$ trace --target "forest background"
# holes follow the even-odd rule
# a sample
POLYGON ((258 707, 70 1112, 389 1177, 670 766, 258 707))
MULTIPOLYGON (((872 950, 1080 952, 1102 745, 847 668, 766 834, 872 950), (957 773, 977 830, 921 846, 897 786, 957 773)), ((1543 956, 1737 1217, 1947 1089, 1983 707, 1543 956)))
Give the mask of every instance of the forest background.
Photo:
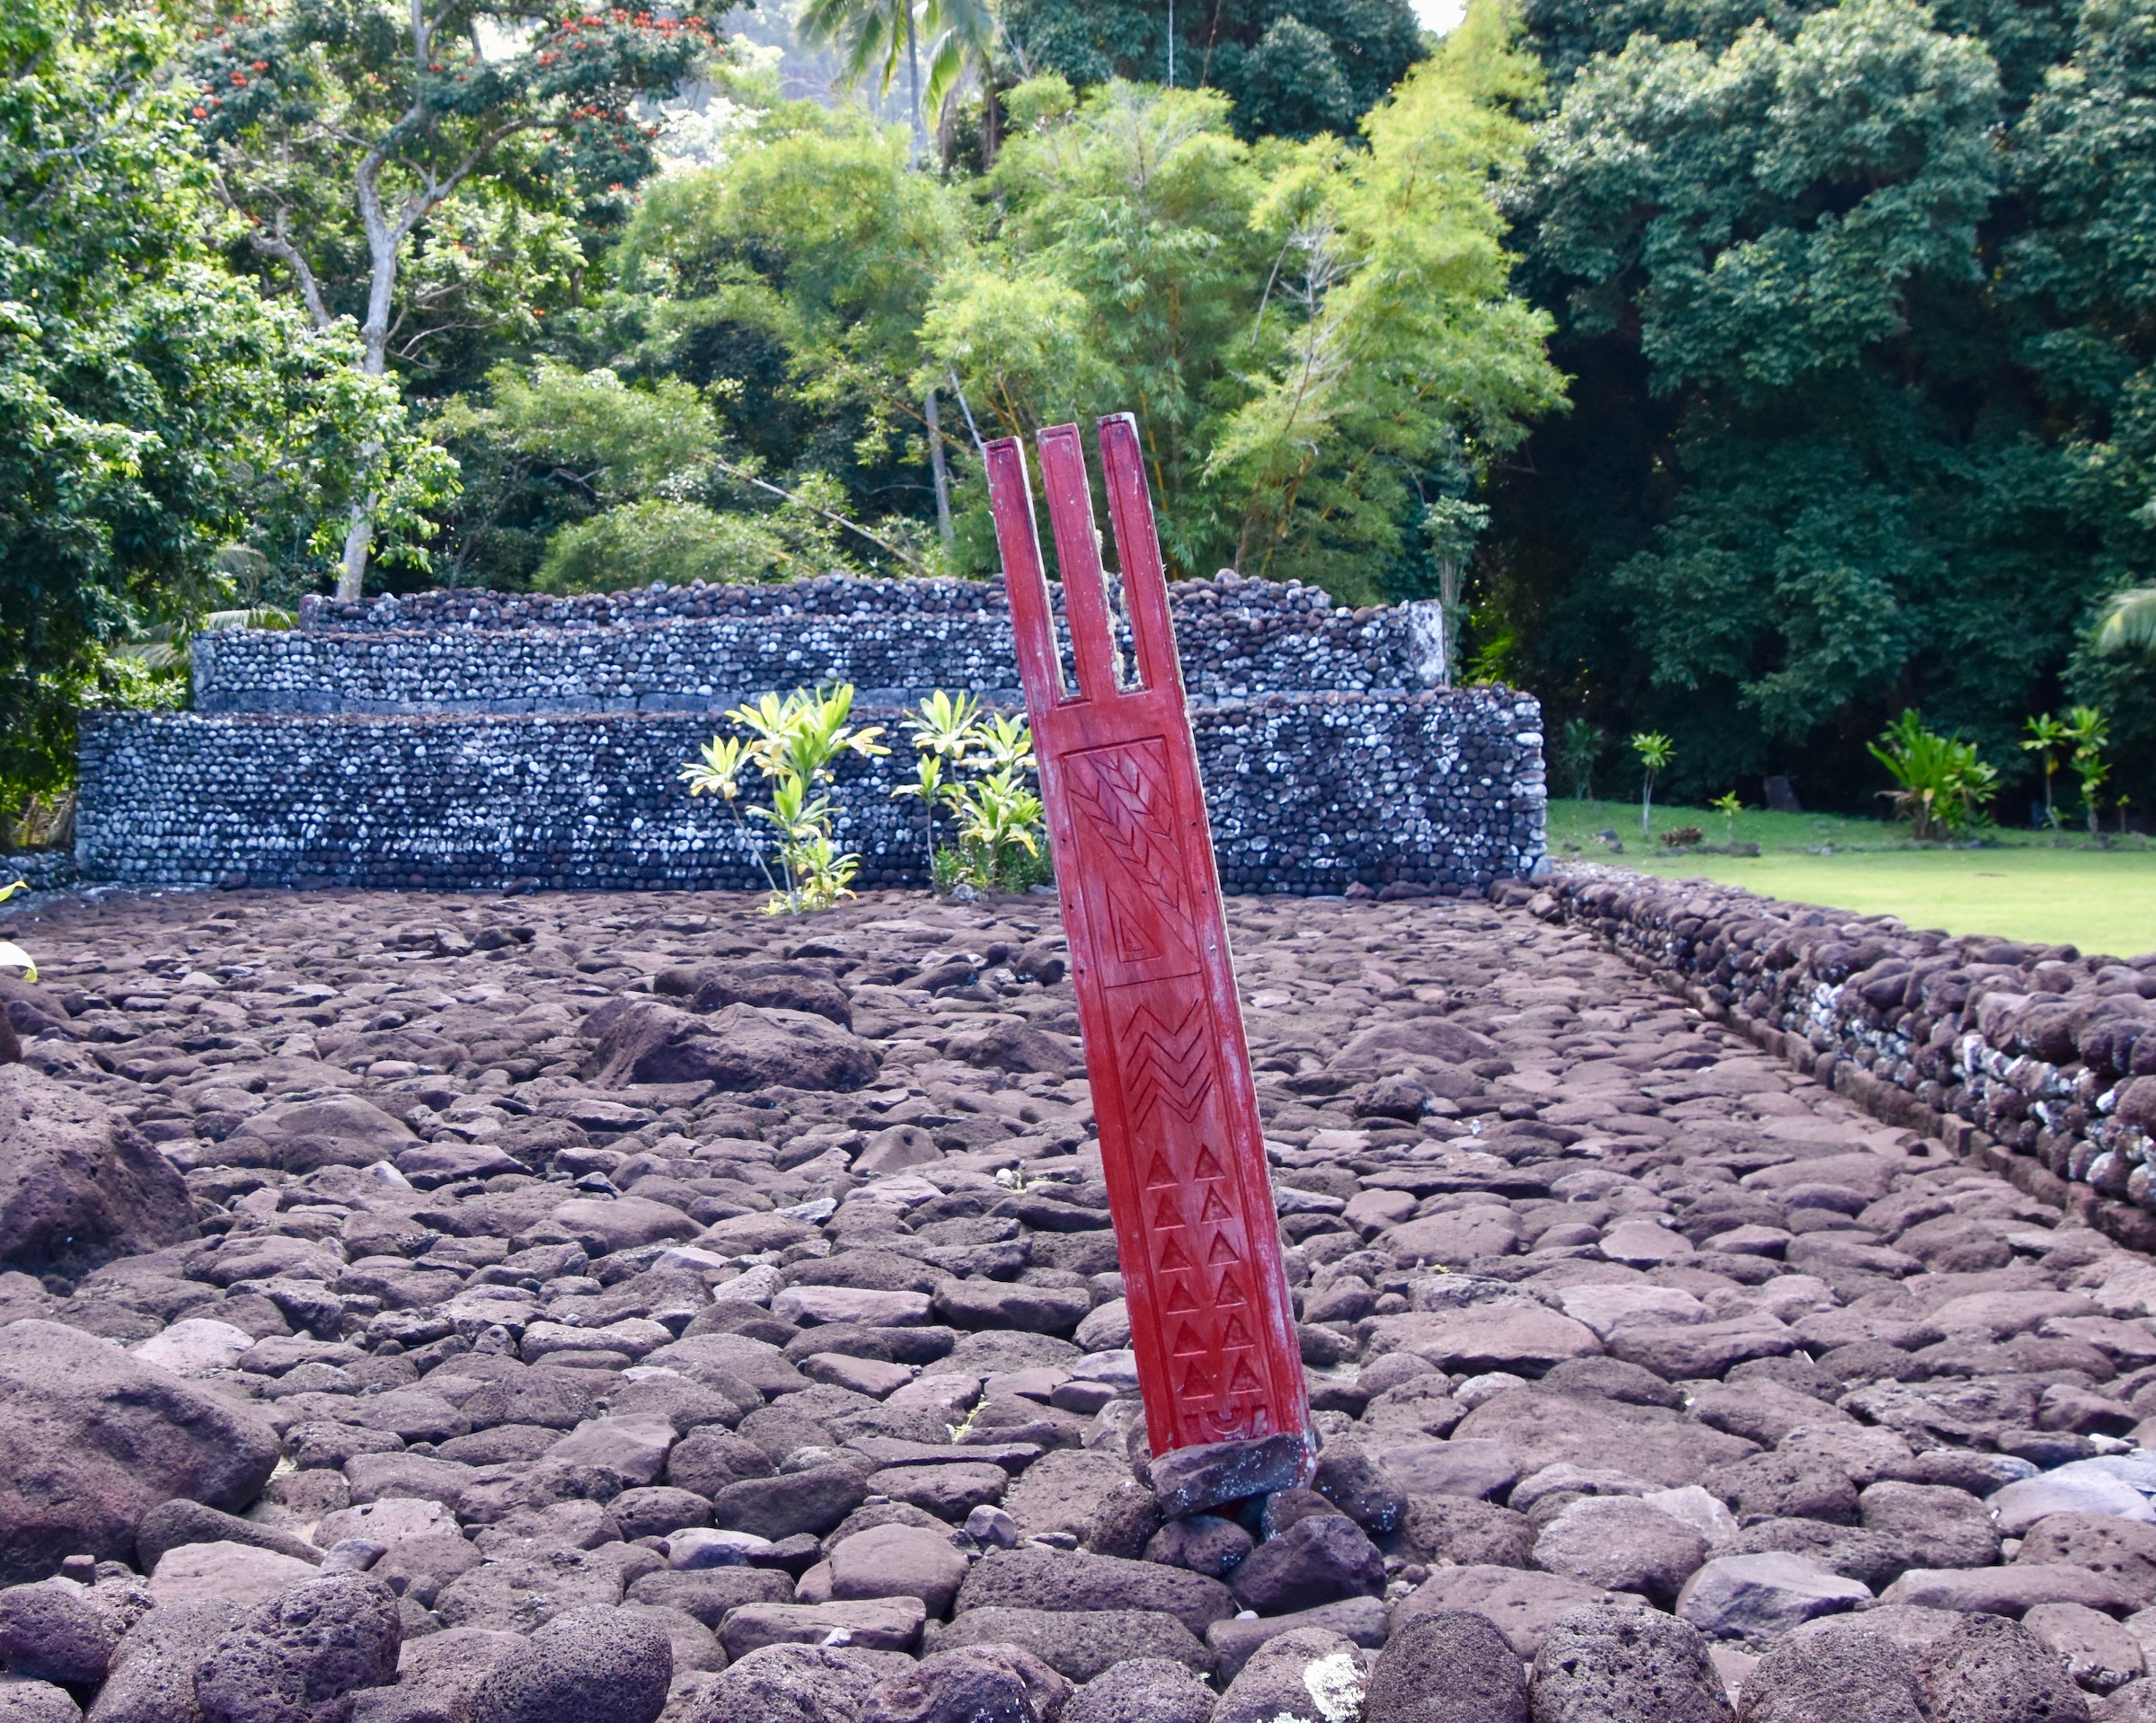
POLYGON ((1695 799, 1787 775, 1810 804, 1865 808, 1883 777, 1864 743, 1906 707, 1975 741, 2024 806, 2039 767, 2016 743, 2028 715, 2089 702, 2109 714, 2115 793, 2156 800, 2156 662, 2091 644, 2106 601, 2156 567, 2156 0, 1477 1, 1442 39, 1387 0, 808 0, 729 13, 309 0, 16 1, 0 27, 0 793, 9 804, 67 780, 76 707, 184 701, 182 637, 207 616, 323 592, 461 585, 562 591, 846 571, 982 576, 994 571, 978 440, 1117 410, 1138 413, 1172 570, 1310 580, 1346 605, 1439 597, 1455 619, 1462 677, 1513 681, 1605 738, 1593 771, 1621 794, 1631 731, 1673 738, 1662 793, 1695 799))

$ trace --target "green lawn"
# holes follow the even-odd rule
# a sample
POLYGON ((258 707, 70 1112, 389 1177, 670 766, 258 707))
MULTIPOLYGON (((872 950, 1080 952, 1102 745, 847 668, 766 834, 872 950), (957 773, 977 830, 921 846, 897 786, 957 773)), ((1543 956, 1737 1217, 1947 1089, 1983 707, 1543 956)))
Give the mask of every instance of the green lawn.
MULTIPOLYGON (((1677 851, 1640 841, 1639 804, 1559 799, 1550 803, 1550 848, 1553 859, 1608 862, 1667 877, 1706 877, 1776 897, 1901 917, 1913 926, 2075 945, 2086 951, 2131 956, 2156 949, 2156 845, 2139 836, 2114 838, 2110 848, 2099 848, 2085 835, 2001 830, 1973 847, 1944 848, 1910 844, 1902 826, 1839 815, 1785 815, 1747 810, 1735 818, 1734 842, 1760 845, 1758 857, 1677 851), (1597 835, 1616 831, 1621 853, 1597 835)), ((1712 846, 1730 841, 1728 823, 1710 809, 1656 807, 1655 832, 1696 825, 1712 846)))

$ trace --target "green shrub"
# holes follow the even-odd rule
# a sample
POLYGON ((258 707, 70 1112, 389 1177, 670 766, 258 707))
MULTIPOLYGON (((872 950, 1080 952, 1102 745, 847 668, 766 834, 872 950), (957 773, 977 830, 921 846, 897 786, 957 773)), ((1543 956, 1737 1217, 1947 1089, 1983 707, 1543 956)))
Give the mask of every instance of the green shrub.
POLYGON ((755 845, 771 894, 766 912, 800 914, 829 906, 847 896, 859 865, 859 854, 839 852, 834 836, 832 803, 817 788, 832 781, 837 758, 848 751, 866 756, 887 755, 879 726, 854 727, 849 721, 855 687, 841 684, 816 691, 796 690, 782 697, 772 692, 724 715, 750 732, 752 740, 717 736, 678 772, 693 795, 715 792, 724 800, 745 834, 751 817, 771 826, 775 838, 774 859, 755 845), (752 764, 770 786, 771 806, 741 809, 741 770, 752 764))
POLYGON ((1986 807, 1996 792, 1997 771, 1981 758, 1974 744, 1926 729, 1918 711, 1909 708, 1887 727, 1878 742, 1868 745, 1871 753, 1894 776, 1897 788, 1881 792, 1894 802, 1897 814, 1912 822, 1912 835, 1920 841, 1955 836, 1987 822, 1986 807))
POLYGON ((1053 878, 1044 842, 1044 809, 1029 776, 1036 767, 1029 726, 1016 716, 984 718, 977 697, 935 690, 905 722, 920 753, 915 781, 893 789, 892 796, 918 799, 924 809, 924 835, 932 887, 943 896, 963 884, 982 889, 1019 891, 1053 878), (958 843, 952 847, 936 844, 936 822, 939 807, 954 820, 958 843))
POLYGON ((661 580, 678 587, 701 579, 712 583, 755 583, 777 579, 793 559, 783 541, 769 526, 751 517, 721 514, 700 504, 658 499, 630 502, 561 530, 549 541, 542 565, 532 583, 535 590, 556 594, 623 590, 661 580))

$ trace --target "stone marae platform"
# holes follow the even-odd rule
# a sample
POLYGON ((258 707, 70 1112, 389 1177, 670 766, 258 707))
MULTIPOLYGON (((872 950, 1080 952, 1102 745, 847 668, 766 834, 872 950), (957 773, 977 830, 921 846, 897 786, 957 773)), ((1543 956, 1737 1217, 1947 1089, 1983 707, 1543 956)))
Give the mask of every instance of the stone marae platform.
POLYGON ((243 892, 55 898, 8 922, 46 978, 1 986, 26 1057, 0 1085, 0 1719, 910 1719, 990 1714, 1038 1723, 1525 1719, 1701 1719, 2156 1718, 2143 1641, 2156 1646, 2156 1271, 2146 1258, 1931 1140, 1880 1121, 1645 980, 1589 930, 1482 903, 1229 900, 1228 911, 1322 1453, 1312 1489, 1169 1522, 1153 1489, 1054 898, 961 905, 879 893, 810 921, 770 920, 749 897, 676 893, 497 897, 243 892))

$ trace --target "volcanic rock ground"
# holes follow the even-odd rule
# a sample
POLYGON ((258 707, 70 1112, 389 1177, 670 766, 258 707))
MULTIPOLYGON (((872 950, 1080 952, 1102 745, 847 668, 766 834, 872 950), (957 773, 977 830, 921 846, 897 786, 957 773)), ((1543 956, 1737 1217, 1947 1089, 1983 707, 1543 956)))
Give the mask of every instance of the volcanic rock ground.
POLYGON ((14 1259, 0 1295, 0 1720, 527 1723, 998 1719, 998 1723, 1464 1723, 1605 1719, 2156 1719, 2156 1459, 2136 1446, 2156 1403, 2156 1268, 1932 1144, 1885 1127, 1654 989, 1585 933, 1489 904, 1231 900, 1228 912, 1323 1456, 1314 1486, 1164 1524, 1152 1488, 1054 898, 959 905, 881 893, 803 922, 730 896, 432 897, 319 892, 70 898, 11 923, 46 975, 6 992, 27 1064, 0 1069, 14 1259), (21 1193, 49 1128, 71 1156, 32 1203, 21 1193))

